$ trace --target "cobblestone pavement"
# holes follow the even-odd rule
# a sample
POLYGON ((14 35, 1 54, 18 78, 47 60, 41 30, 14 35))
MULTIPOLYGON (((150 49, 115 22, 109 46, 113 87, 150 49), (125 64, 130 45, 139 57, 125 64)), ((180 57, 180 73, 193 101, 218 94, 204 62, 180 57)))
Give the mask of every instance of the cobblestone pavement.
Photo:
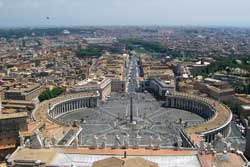
POLYGON ((101 143, 105 140, 108 145, 113 145, 115 140, 118 140, 120 144, 124 144, 125 138, 127 138, 129 145, 134 145, 137 137, 139 145, 148 145, 150 140, 161 138, 160 142, 162 146, 171 146, 175 144, 179 135, 179 129, 183 127, 186 121, 189 125, 204 121, 201 117, 195 114, 182 110, 170 108, 163 108, 157 100, 153 96, 148 93, 135 93, 133 96, 133 100, 134 122, 132 126, 129 122, 130 108, 130 97, 125 94, 121 94, 113 93, 107 102, 101 103, 98 108, 80 110, 61 116, 59 120, 73 123, 76 121, 80 123, 83 129, 84 134, 82 140, 83 145, 90 146, 93 142, 94 135, 97 135, 97 142, 101 143), (180 117, 182 122, 180 124, 180 117))

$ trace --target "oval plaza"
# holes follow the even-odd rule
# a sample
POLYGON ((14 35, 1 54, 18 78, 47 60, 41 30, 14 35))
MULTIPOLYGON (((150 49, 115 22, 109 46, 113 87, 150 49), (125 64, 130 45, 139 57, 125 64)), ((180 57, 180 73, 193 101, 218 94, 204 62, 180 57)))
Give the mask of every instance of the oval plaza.
POLYGON ((87 82, 83 82, 71 89, 71 93, 40 103, 33 112, 32 116, 35 121, 42 124, 41 131, 37 130, 29 139, 20 138, 20 146, 13 154, 8 157, 8 166, 20 165, 35 166, 84 166, 89 167, 94 166, 95 162, 106 158, 110 158, 114 161, 126 163, 126 158, 139 157, 149 161, 155 162, 161 167, 183 167, 181 166, 194 167, 211 166, 212 162, 221 162, 228 158, 227 165, 241 164, 241 166, 247 167, 249 163, 242 152, 235 150, 225 139, 230 135, 230 123, 232 119, 232 114, 229 108, 217 101, 208 98, 196 96, 175 91, 175 84, 172 78, 167 78, 168 82, 163 82, 158 79, 147 79, 139 82, 134 75, 131 79, 129 86, 132 90, 125 91, 125 82, 119 82, 105 78, 99 80, 93 79, 87 82), (131 88, 138 87, 136 92, 131 88))
MULTIPOLYGON (((96 110, 107 106, 100 99, 98 91, 97 93, 78 93, 65 95, 42 103, 33 114, 34 119, 38 120, 42 120, 46 122, 47 134, 42 134, 47 137, 41 138, 39 132, 35 133, 31 140, 36 141, 35 144, 26 142, 24 143, 25 147, 21 146, 17 151, 10 156, 8 160, 10 164, 42 165, 43 164, 56 166, 69 165, 69 163, 80 166, 92 166, 94 162, 112 156, 121 156, 125 150, 129 157, 137 156, 157 163, 161 166, 182 166, 187 165, 191 167, 200 167, 206 164, 205 160, 210 153, 228 150, 229 151, 222 139, 228 135, 230 122, 232 118, 231 111, 224 105, 211 99, 173 92, 167 95, 164 100, 159 103, 166 111, 150 105, 149 109, 156 110, 152 115, 159 115, 152 117, 158 120, 166 116, 161 112, 172 111, 165 114, 172 118, 170 112, 178 113, 183 112, 188 112, 192 117, 203 118, 194 124, 177 122, 176 124, 186 124, 178 130, 179 136, 175 145, 164 145, 164 141, 158 142, 166 139, 160 135, 155 137, 150 141, 141 139, 148 136, 143 136, 145 129, 148 133, 148 127, 152 121, 150 114, 143 114, 144 112, 137 113, 135 106, 140 106, 140 101, 149 101, 154 105, 153 96, 147 95, 153 98, 146 100, 144 96, 136 95, 127 97, 128 102, 125 116, 123 117, 104 109, 102 110, 96 110), (92 119, 90 115, 96 112, 99 113, 104 112, 104 115, 94 115, 94 119, 101 120, 106 116, 114 122, 113 129, 102 129, 100 133, 95 133, 88 144, 84 143, 83 136, 88 132, 85 127, 80 125, 87 125, 92 123, 87 118, 92 119), (124 129, 127 130, 122 132, 123 137, 114 134, 114 139, 107 138, 106 140, 98 134, 102 134, 106 131, 116 132, 124 129), (89 116, 84 118, 85 123, 80 121, 81 117, 77 116, 73 118, 74 114, 81 113, 83 116, 85 111, 89 116), (39 158, 31 156, 32 148, 36 148, 36 154, 43 155, 39 158), (61 136, 57 136, 54 132, 59 127, 64 129, 61 136), (72 122, 68 122, 66 118, 70 118, 74 119, 80 117, 72 122), (135 140, 126 140, 126 135, 133 139, 135 140), (53 129, 53 134, 50 135, 49 129, 53 129), (46 143, 49 137, 52 143, 46 143), (28 153, 30 156, 23 156, 28 153), (120 121, 116 118, 120 116, 120 121), (203 150, 206 154, 202 155, 203 150), (15 158, 15 162, 11 161, 15 158), (214 147, 213 149, 208 147, 214 147)), ((247 166, 248 162, 242 153, 233 158, 244 159, 241 163, 247 166)), ((120 104, 124 104, 126 99, 122 96, 123 100, 120 104)), ((234 156, 236 155, 228 152, 227 156, 234 156)), ((151 125, 154 129, 160 123, 156 123, 157 125, 151 125)), ((98 123, 103 127, 104 123, 100 122, 98 123)), ((109 100, 112 101, 112 95, 109 100)), ((169 129, 163 128, 164 131, 169 129)), ((111 106, 116 107, 112 104, 111 106)))
MULTIPOLYGON (((212 142, 215 138, 216 134, 221 133, 225 138, 228 134, 230 122, 232 118, 232 114, 230 110, 224 105, 220 103, 207 98, 203 98, 184 94, 177 93, 169 94, 166 98, 164 105, 164 107, 169 108, 174 108, 188 111, 198 115, 206 120, 195 125, 189 126, 181 130, 184 132, 182 133, 189 141, 193 142, 192 137, 197 136, 200 138, 204 138, 206 142, 212 142)), ((53 100, 42 105, 41 107, 48 106, 47 111, 47 115, 50 120, 60 124, 64 124, 63 121, 59 122, 56 119, 61 116, 81 109, 92 108, 97 107, 99 102, 98 94, 73 94, 53 100)), ((41 110, 45 110, 43 107, 41 110)), ((38 111, 40 110, 38 107, 38 111)))
POLYGON ((165 93, 165 97, 161 97, 159 101, 150 93, 119 94, 121 95, 113 94, 104 101, 100 98, 100 94, 97 90, 96 92, 87 92, 68 94, 43 102, 32 112, 33 118, 36 122, 44 122, 46 130, 36 131, 33 136, 29 139, 24 140, 21 135, 20 142, 21 146, 11 155, 7 158, 8 166, 16 166, 20 165, 33 166, 66 166, 70 164, 77 166, 93 166, 94 162, 108 158, 122 156, 131 158, 138 157, 157 163, 161 167, 180 167, 184 166, 193 167, 201 167, 210 163, 206 158, 210 158, 214 161, 221 162, 220 158, 224 158, 235 159, 227 164, 240 164, 245 167, 249 165, 249 163, 243 154, 233 149, 224 139, 230 132, 230 123, 232 119, 232 112, 224 105, 211 99, 175 92, 165 93))

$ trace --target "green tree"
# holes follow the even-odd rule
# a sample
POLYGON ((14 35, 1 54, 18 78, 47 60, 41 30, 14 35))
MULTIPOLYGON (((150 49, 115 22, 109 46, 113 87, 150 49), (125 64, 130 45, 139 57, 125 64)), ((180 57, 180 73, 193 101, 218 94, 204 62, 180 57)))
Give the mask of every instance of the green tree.
POLYGON ((81 57, 79 58, 92 57, 100 57, 102 53, 102 50, 98 48, 92 47, 88 47, 84 49, 79 49, 75 51, 76 56, 81 57))
POLYGON ((51 90, 47 89, 41 93, 38 97, 39 101, 42 102, 42 101, 51 99, 56 97, 60 95, 65 91, 64 89, 59 87, 56 87, 52 89, 51 90))

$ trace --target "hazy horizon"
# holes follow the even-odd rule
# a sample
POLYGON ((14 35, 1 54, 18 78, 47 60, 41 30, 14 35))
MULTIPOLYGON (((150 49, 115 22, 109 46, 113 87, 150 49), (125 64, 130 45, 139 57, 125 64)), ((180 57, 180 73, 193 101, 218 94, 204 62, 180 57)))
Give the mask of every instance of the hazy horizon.
POLYGON ((244 0, 178 0, 101 0, 103 1, 97 0, 0 0, 0 28, 35 27, 76 27, 87 26, 191 26, 214 27, 250 27, 250 9, 249 11, 250 1, 244 0))

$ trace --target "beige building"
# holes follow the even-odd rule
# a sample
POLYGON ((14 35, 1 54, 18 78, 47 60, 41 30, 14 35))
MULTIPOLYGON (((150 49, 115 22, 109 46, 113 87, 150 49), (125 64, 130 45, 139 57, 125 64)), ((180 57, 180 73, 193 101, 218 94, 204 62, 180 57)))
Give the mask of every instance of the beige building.
POLYGON ((8 100, 25 100, 29 101, 40 95, 39 94, 44 90, 44 87, 41 85, 40 84, 26 83, 27 84, 22 84, 16 85, 8 90, 4 92, 5 99, 8 100))
POLYGON ((164 98, 166 94, 172 93, 175 92, 176 88, 176 84, 174 80, 165 80, 157 78, 153 78, 155 79, 151 79, 143 81, 139 84, 141 84, 140 88, 141 86, 142 91, 147 90, 153 93, 156 97, 160 98, 164 98))
POLYGON ((111 85, 112 85, 111 88, 112 93, 113 92, 117 92, 121 93, 126 91, 126 82, 123 80, 119 80, 113 79, 111 85))
POLYGON ((208 94, 211 97, 217 100, 226 101, 230 100, 230 99, 234 94, 234 89, 230 87, 230 85, 226 82, 210 78, 205 78, 205 79, 201 81, 197 81, 194 83, 194 87, 200 91, 200 92, 208 94))
POLYGON ((142 68, 143 74, 144 79, 159 78, 163 79, 164 80, 169 80, 174 78, 174 74, 172 69, 171 69, 169 64, 166 62, 161 60, 157 60, 153 58, 150 56, 145 55, 141 55, 140 58, 140 63, 142 68))
POLYGON ((158 68, 160 69, 154 68, 150 68, 152 69, 145 71, 144 69, 144 78, 147 79, 156 78, 160 78, 164 80, 170 80, 174 79, 175 75, 174 76, 173 70, 172 70, 168 68, 162 68, 164 69, 158 68))
POLYGON ((250 116, 250 96, 245 94, 235 94, 230 100, 231 103, 235 103, 240 105, 240 111, 242 117, 243 115, 243 118, 248 118, 249 120, 250 116))
POLYGON ((35 104, 31 101, 17 100, 2 100, 2 107, 7 110, 10 109, 14 110, 18 112, 25 112, 33 110, 35 108, 35 104))
POLYGON ((110 96, 111 92, 111 79, 107 78, 97 78, 91 79, 89 78, 82 81, 81 81, 72 87, 70 91, 74 93, 83 92, 98 92, 100 95, 101 100, 106 100, 107 97, 110 96))
POLYGON ((239 75, 233 75, 221 73, 218 72, 214 74, 214 78, 217 79, 228 82, 235 85, 239 84, 240 85, 244 85, 250 82, 250 78, 248 77, 243 77, 239 75))
POLYGON ((232 99, 232 101, 236 102, 242 105, 250 105, 250 96, 245 94, 235 94, 232 99))
POLYGON ((21 113, 7 114, 0 114, 0 161, 4 159, 6 155, 14 151, 19 144, 19 132, 26 131, 28 130, 27 120, 28 116, 26 112, 19 112, 21 113))
POLYGON ((107 97, 110 96, 111 92, 111 86, 112 88, 111 84, 111 80, 109 79, 105 79, 100 83, 99 87, 101 88, 99 89, 100 95, 102 98, 102 100, 106 100, 107 97))
MULTIPOLYGON (((111 85, 105 83, 102 85, 96 87, 103 87, 99 89, 99 92, 102 98, 102 100, 105 100, 105 97, 109 96, 111 92, 125 92, 126 90, 126 67, 128 63, 129 57, 129 55, 125 54, 122 55, 105 53, 104 55, 97 59, 90 69, 90 74, 86 80, 85 81, 89 80, 91 82, 95 80, 101 80, 105 77, 107 79, 111 81, 111 85)), ((92 84, 92 86, 90 85, 85 87, 91 87, 95 90, 97 88, 93 88, 97 84, 92 84)), ((82 83, 84 82, 83 80, 82 83)))
POLYGON ((97 61, 94 68, 91 70, 91 74, 94 75, 98 77, 100 77, 104 76, 108 78, 114 78, 120 80, 124 80, 125 78, 125 68, 128 60, 128 56, 126 55, 107 54, 101 56, 97 61))

